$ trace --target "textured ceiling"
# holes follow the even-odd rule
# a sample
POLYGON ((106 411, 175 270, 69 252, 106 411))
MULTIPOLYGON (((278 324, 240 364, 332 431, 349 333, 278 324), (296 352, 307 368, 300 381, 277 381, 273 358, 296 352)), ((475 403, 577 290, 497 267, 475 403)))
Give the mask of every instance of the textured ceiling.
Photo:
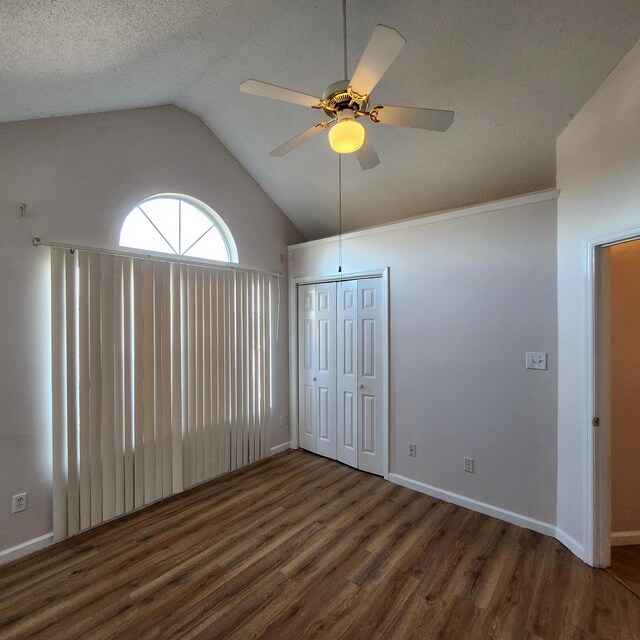
MULTIPOLYGON (((268 151, 323 118, 314 110, 242 94, 237 87, 245 78, 255 78, 317 95, 342 76, 341 0, 90 0, 3 0, 0 4, 0 122, 170 103, 174 103, 200 116, 289 217, 311 239, 337 232, 338 159, 322 135, 283 158, 269 158, 268 151)), ((376 23, 394 26, 409 42, 374 92, 372 102, 456 110, 456 121, 446 134, 367 124, 382 164, 364 173, 353 156, 344 157, 343 213, 345 230, 356 229, 422 213, 471 204, 550 187, 555 183, 555 138, 640 36, 640 2, 636 0, 386 0, 348 0, 349 67, 351 74, 376 23)))

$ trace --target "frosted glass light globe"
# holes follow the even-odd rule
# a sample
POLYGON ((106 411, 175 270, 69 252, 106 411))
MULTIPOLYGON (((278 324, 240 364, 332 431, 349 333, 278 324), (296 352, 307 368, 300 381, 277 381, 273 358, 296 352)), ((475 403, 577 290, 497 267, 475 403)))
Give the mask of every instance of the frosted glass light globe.
POLYGON ((344 118, 330 129, 328 136, 331 147, 335 152, 343 154, 352 153, 361 148, 364 142, 365 134, 365 130, 362 125, 351 118, 344 118))

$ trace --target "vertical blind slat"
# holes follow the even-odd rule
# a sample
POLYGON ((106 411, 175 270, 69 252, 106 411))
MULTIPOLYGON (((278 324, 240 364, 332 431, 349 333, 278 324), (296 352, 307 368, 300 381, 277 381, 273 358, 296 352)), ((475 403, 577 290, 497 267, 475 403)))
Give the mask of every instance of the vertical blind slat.
POLYGON ((223 273, 218 275, 220 291, 219 296, 220 306, 218 314, 220 319, 220 323, 219 327, 221 348, 220 359, 220 381, 219 385, 220 403, 220 421, 221 427, 219 463, 221 472, 228 472, 230 469, 230 442, 228 442, 229 426, 228 406, 229 400, 227 390, 229 381, 228 324, 228 314, 227 310, 228 300, 228 281, 227 283, 228 273, 223 273))
POLYGON ((123 382, 124 392, 124 487, 124 509, 125 513, 134 509, 134 489, 135 485, 134 464, 134 350, 133 337, 134 333, 133 314, 134 309, 133 286, 133 264, 131 258, 125 258, 123 266, 123 328, 124 378, 123 382))
POLYGON ((183 383, 182 350, 182 319, 183 307, 182 294, 183 290, 182 283, 182 266, 174 264, 171 267, 171 300, 172 316, 171 339, 171 424, 173 449, 172 454, 172 489, 174 493, 183 491, 183 407, 182 397, 183 383))
POLYGON ((162 327, 163 323, 162 310, 162 277, 163 263, 152 263, 153 267, 153 312, 154 358, 153 362, 154 380, 154 409, 153 432, 155 467, 155 499, 163 498, 163 479, 164 475, 163 466, 163 447, 164 443, 163 434, 164 426, 162 389, 163 379, 162 340, 162 327))
POLYGON ((230 381, 229 385, 230 403, 230 427, 231 449, 231 470, 237 469, 237 444, 238 412, 237 402, 238 398, 238 352, 239 348, 236 321, 237 315, 237 275, 235 272, 230 275, 230 293, 229 314, 230 330, 228 343, 230 352, 230 381))
POLYGON ((189 297, 188 310, 188 356, 189 360, 188 373, 188 409, 189 455, 188 461, 189 467, 189 485, 195 484, 197 480, 196 425, 196 309, 196 287, 195 268, 191 267, 188 271, 188 293, 189 297))
POLYGON ((123 309, 123 258, 114 258, 114 281, 113 292, 114 304, 113 308, 114 336, 114 375, 113 379, 114 389, 114 445, 115 467, 115 515, 122 515, 125 511, 125 483, 124 460, 124 350, 123 309))
POLYGON ((238 362, 236 372, 236 381, 238 396, 238 417, 236 423, 236 441, 237 451, 236 466, 239 468, 244 465, 244 435, 246 426, 245 403, 246 390, 245 381, 245 357, 246 351, 245 318, 246 310, 245 306, 244 283, 244 278, 245 274, 239 272, 236 276, 236 333, 238 342, 236 346, 238 362))
POLYGON ((67 481, 67 435, 66 386, 66 327, 65 256, 63 250, 51 249, 51 304, 52 322, 51 326, 52 336, 52 417, 53 489, 54 505, 53 522, 54 536, 57 541, 68 536, 67 481))
POLYGON ((188 308, 189 306, 189 297, 188 276, 190 267, 184 265, 181 272, 181 294, 182 298, 181 307, 180 341, 181 341, 181 365, 182 377, 181 394, 182 400, 181 404, 182 436, 181 446, 182 452, 182 468, 183 472, 182 483, 184 489, 190 485, 189 472, 190 467, 189 460, 189 360, 189 320, 188 308))
POLYGON ((96 525, 103 521, 102 500, 103 487, 102 466, 102 353, 100 321, 101 317, 100 274, 100 256, 96 254, 89 254, 89 325, 90 391, 90 464, 91 486, 91 524, 96 525))
POLYGON ((253 278, 252 302, 253 306, 254 357, 254 369, 253 376, 254 380, 253 406, 253 429, 252 438, 254 454, 254 460, 258 460, 261 458, 260 451, 260 444, 258 438, 260 428, 259 423, 260 410, 259 406, 260 398, 261 374, 261 333, 260 328, 261 324, 260 315, 260 277, 257 273, 253 278))
POLYGON ((90 339, 89 316, 89 262, 87 253, 80 253, 78 257, 79 285, 79 386, 80 462, 80 526, 83 531, 91 525, 91 458, 90 431, 89 427, 91 419, 90 390, 90 339))
POLYGON ((66 385, 67 395, 67 420, 68 512, 69 534, 72 535, 80 530, 79 460, 78 415, 77 316, 77 290, 78 286, 77 271, 77 254, 67 253, 65 257, 65 274, 66 278, 65 287, 67 293, 66 300, 66 337, 67 359, 67 381, 66 385))
POLYGON ((220 472, 219 458, 220 444, 219 436, 221 423, 220 418, 219 371, 219 352, 218 348, 219 342, 219 315, 220 307, 219 303, 218 276, 217 272, 210 272, 211 282, 211 303, 212 307, 211 318, 211 347, 210 351, 211 371, 212 378, 211 383, 212 392, 211 401, 211 417, 213 430, 212 437, 212 476, 217 476, 220 472))
POLYGON ((134 302, 134 334, 133 338, 135 351, 134 358, 134 434, 133 442, 134 454, 134 502, 136 508, 142 507, 144 503, 144 468, 145 464, 144 451, 144 383, 144 325, 143 302, 143 261, 135 261, 134 266, 134 278, 133 282, 134 302))
POLYGON ((260 457, 264 457, 263 446, 263 434, 265 430, 265 409, 266 405, 265 398, 265 346, 266 326, 264 305, 265 301, 266 279, 261 275, 259 275, 259 280, 258 303, 260 308, 259 321, 259 340, 260 358, 259 379, 260 383, 257 406, 259 427, 256 439, 256 446, 259 453, 260 457))
POLYGON ((262 369, 261 316, 260 308, 261 298, 261 277, 258 273, 255 277, 256 284, 254 298, 255 319, 254 322, 256 358, 255 382, 254 405, 254 455, 256 460, 261 458, 259 437, 260 429, 260 420, 261 412, 260 407, 261 395, 260 395, 262 375, 261 373, 262 369))
POLYGON ((254 373, 253 350, 253 309, 252 305, 253 287, 253 278, 251 274, 245 273, 245 289, 244 294, 246 309, 245 332, 247 349, 246 347, 245 368, 246 373, 244 377, 246 391, 245 408, 246 418, 244 452, 245 454, 244 463, 248 464, 254 461, 254 453, 252 445, 253 441, 252 434, 252 424, 253 388, 252 381, 254 373))
POLYGON ((153 262, 145 262, 143 266, 142 283, 143 347, 143 364, 142 368, 143 380, 143 440, 144 462, 144 503, 148 504, 156 500, 156 492, 155 477, 156 473, 155 462, 155 409, 155 378, 154 325, 154 294, 153 287, 154 281, 153 262))
POLYGON ((204 478, 204 473, 203 468, 204 464, 203 409, 203 296, 203 276, 202 269, 197 268, 195 271, 195 279, 194 283, 195 291, 194 301, 195 315, 195 392, 195 427, 196 475, 195 473, 196 482, 202 482, 204 478))
POLYGON ((251 461, 260 459, 259 448, 259 444, 256 440, 258 432, 258 409, 260 381, 260 337, 259 328, 260 324, 258 299, 259 293, 259 275, 252 275, 252 288, 251 292, 252 306, 252 322, 253 344, 252 356, 253 360, 252 383, 253 390, 252 399, 252 421, 251 446, 253 454, 251 461))
POLYGON ((114 295, 114 256, 101 255, 100 260, 101 292, 101 320, 102 372, 102 402, 101 411, 102 419, 101 442, 103 478, 103 519, 107 520, 115 517, 115 458, 114 435, 114 328, 113 323, 114 295))
POLYGON ((203 478, 212 478, 212 443, 211 400, 211 328, 210 271, 203 271, 203 281, 202 302, 203 306, 202 325, 202 336, 203 336, 201 353, 203 376, 202 396, 203 400, 203 456, 204 460, 203 467, 203 478))
POLYGON ((265 300, 266 282, 264 277, 260 276, 260 302, 261 312, 260 317, 261 355, 260 378, 260 392, 259 413, 260 429, 258 435, 258 449, 262 454, 262 435, 264 431, 266 406, 265 391, 265 355, 266 357, 265 347, 266 329, 265 331, 266 322, 265 318, 266 314, 264 308, 265 300))
POLYGON ((161 355, 161 369, 162 373, 161 394, 161 419, 162 447, 162 497, 172 495, 172 446, 172 426, 171 403, 172 396, 171 381, 171 352, 172 348, 171 329, 172 322, 171 309, 171 265, 162 263, 161 291, 162 301, 160 313, 162 326, 161 337, 162 342, 161 355))
MULTIPOLYGON (((265 365, 264 386, 265 402, 264 423, 269 424, 271 418, 270 409, 272 405, 271 388, 271 349, 265 349, 265 365)), ((265 288, 264 306, 265 312, 265 328, 266 340, 269 344, 273 344, 271 320, 272 298, 272 284, 270 281, 265 288)), ((263 431, 262 438, 262 455, 267 456, 269 444, 263 431)))

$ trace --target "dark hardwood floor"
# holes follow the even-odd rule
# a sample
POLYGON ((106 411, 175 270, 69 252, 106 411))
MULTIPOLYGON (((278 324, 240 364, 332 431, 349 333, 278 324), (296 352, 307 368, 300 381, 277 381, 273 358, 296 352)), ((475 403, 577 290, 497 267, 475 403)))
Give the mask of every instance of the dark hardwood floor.
POLYGON ((361 638, 560 639, 640 639, 640 600, 604 571, 590 569, 555 540, 431 498, 302 451, 291 451, 271 458, 15 562, 0 568, 0 638, 78 638, 159 639, 198 638, 356 639, 361 638))
POLYGON ((625 584, 628 588, 640 598, 640 545, 631 545, 627 546, 611 547, 611 564, 610 573, 625 584))

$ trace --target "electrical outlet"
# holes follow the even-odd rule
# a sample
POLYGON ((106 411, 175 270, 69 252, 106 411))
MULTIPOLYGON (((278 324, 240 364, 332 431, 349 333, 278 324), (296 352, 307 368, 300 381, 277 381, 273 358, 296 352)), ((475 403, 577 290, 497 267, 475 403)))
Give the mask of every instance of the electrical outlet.
POLYGON ((408 455, 412 457, 416 457, 416 444, 409 441, 408 446, 408 455))
POLYGON ((280 426, 285 426, 286 422, 286 420, 285 415, 281 415, 279 419, 279 422, 280 426))
POLYGON ((526 368, 528 369, 547 370, 547 354, 543 352, 526 352, 526 368))
POLYGON ((469 457, 464 457, 464 471, 470 473, 474 473, 474 459, 469 457))
POLYGON ((27 492, 15 495, 14 495, 12 499, 12 513, 16 513, 24 511, 27 509, 27 492))

